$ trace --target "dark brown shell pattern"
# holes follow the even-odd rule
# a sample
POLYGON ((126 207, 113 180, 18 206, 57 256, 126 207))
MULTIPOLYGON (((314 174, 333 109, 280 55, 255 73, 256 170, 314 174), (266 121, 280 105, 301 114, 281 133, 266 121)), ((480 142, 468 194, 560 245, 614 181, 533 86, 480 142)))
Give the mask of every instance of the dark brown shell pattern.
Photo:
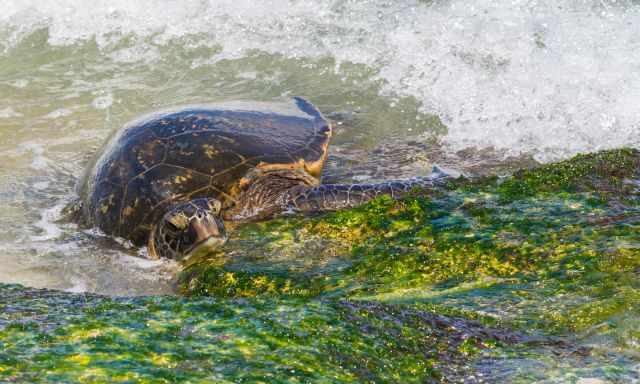
POLYGON ((85 184, 84 213, 88 222, 97 226, 107 234, 126 238, 138 245, 144 245, 154 223, 162 217, 170 205, 201 197, 217 197, 228 207, 234 203, 233 193, 242 177, 258 166, 306 164, 323 162, 331 130, 330 126, 313 105, 300 98, 295 98, 296 105, 304 113, 294 115, 236 110, 192 108, 153 117, 125 127, 110 139, 88 176, 85 184))

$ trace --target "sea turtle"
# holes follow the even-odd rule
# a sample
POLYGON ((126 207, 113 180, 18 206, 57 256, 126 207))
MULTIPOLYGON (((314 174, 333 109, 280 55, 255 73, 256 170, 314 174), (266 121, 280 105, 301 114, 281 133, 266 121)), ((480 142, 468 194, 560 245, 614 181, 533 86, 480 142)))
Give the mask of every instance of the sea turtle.
POLYGON ((359 205, 381 194, 397 196, 415 187, 428 188, 443 178, 443 174, 435 173, 430 176, 375 184, 320 184, 320 178, 333 128, 314 105, 301 98, 295 98, 283 109, 283 105, 258 103, 209 106, 195 106, 154 114, 126 125, 109 138, 102 149, 90 164, 78 186, 79 201, 75 205, 77 222, 86 227, 97 226, 106 234, 127 239, 137 246, 147 245, 150 257, 180 259, 215 248, 226 241, 224 221, 240 221, 264 219, 283 213, 335 210, 359 205))

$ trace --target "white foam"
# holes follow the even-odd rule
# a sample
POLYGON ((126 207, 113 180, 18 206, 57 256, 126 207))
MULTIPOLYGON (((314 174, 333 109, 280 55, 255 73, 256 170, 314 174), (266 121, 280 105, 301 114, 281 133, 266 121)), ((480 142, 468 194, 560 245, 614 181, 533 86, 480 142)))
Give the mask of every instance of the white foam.
POLYGON ((3 109, 0 109, 0 119, 5 119, 15 117, 21 117, 22 115, 21 113, 17 112, 12 108, 11 107, 7 107, 3 109))
POLYGON ((19 79, 9 83, 12 86, 19 89, 26 88, 29 83, 30 82, 26 79, 19 79))
POLYGON ((136 269, 141 270, 171 271, 176 273, 180 270, 181 266, 178 262, 172 260, 164 259, 150 259, 147 257, 134 256, 130 256, 125 254, 120 254, 117 261, 123 265, 128 265, 136 269))
POLYGON ((241 79, 254 80, 257 78, 257 72, 255 71, 251 71, 247 72, 238 73, 236 77, 241 79))
POLYGON ((39 220, 32 225, 42 231, 41 235, 34 236, 30 236, 30 241, 45 241, 54 239, 58 238, 62 234, 61 230, 54 221, 60 218, 60 214, 63 208, 64 208, 64 204, 60 204, 47 209, 45 209, 42 211, 40 220, 39 220))
POLYGON ((44 155, 44 146, 41 144, 33 142, 25 142, 20 145, 20 149, 24 151, 29 151, 32 155, 32 160, 30 166, 32 169, 40 171, 45 170, 49 167, 49 161, 44 155))
POLYGON ((71 293, 82 293, 87 292, 89 287, 88 286, 86 281, 79 278, 79 277, 75 276, 71 278, 72 282, 73 285, 69 288, 65 289, 64 291, 71 293))
MULTIPOLYGON (((56 46, 94 40, 100 50, 114 60, 125 63, 162 61, 167 53, 157 47, 176 43, 184 48, 216 47, 211 55, 194 57, 192 67, 211 65, 220 61, 246 57, 256 50, 294 58, 335 58, 337 71, 343 62, 362 63, 372 68, 384 85, 382 91, 392 99, 402 96, 416 97, 424 112, 438 114, 449 128, 445 141, 453 150, 469 147, 494 147, 504 150, 506 155, 530 152, 545 161, 568 156, 574 153, 624 145, 640 146, 640 27, 640 6, 632 1, 542 0, 452 0, 444 2, 390 2, 386 1, 346 2, 335 0, 266 1, 236 0, 149 0, 142 2, 126 0, 68 0, 63 3, 52 0, 7 0, 0 18, 0 31, 9 30, 6 40, 0 43, 9 49, 37 30, 47 27, 49 44, 56 46)), ((94 99, 94 108, 108 108, 114 100, 111 94, 94 99)), ((239 77, 250 79, 254 74, 246 72, 239 77)))
POLYGON ((640 12, 638 7, 619 5, 593 9, 588 2, 547 1, 527 2, 476 1, 473 6, 455 0, 448 7, 432 8, 425 16, 434 22, 420 24, 418 28, 404 25, 389 35, 397 49, 393 64, 382 69, 381 76, 390 81, 389 91, 413 95, 423 102, 425 110, 438 113, 450 130, 446 140, 455 150, 470 146, 506 148, 509 154, 533 151, 541 161, 565 157, 577 152, 627 145, 640 146, 640 110, 635 106, 640 98, 640 12))
POLYGON ((62 108, 53 111, 45 115, 44 117, 48 119, 59 119, 57 118, 68 116, 72 114, 72 111, 68 109, 62 108))
POLYGON ((35 182, 33 185, 33 187, 37 190, 44 190, 48 188, 50 184, 50 182, 48 181, 43 181, 39 182, 35 182))

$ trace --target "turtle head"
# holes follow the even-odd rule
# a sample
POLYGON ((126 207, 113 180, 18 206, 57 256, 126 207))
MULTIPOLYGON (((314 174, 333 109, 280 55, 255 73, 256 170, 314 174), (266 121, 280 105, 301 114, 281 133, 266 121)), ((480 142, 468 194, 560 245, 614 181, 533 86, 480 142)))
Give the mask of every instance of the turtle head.
POLYGON ((188 202, 172 206, 162 218, 152 231, 149 241, 149 253, 152 258, 168 258, 178 260, 187 259, 197 254, 204 254, 214 250, 225 243, 227 239, 223 222, 220 216, 221 204, 219 200, 208 198, 199 198, 188 202))

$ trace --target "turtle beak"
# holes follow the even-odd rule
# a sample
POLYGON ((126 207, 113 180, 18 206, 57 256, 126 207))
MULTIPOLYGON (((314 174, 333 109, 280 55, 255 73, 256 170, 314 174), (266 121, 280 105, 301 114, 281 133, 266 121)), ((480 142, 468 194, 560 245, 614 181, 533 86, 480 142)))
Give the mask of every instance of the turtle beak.
POLYGON ((192 220, 189 225, 189 237, 192 241, 192 246, 187 249, 182 260, 186 260, 195 256, 201 256, 211 252, 218 248, 226 242, 227 238, 222 221, 220 219, 209 216, 205 216, 204 218, 192 220))
POLYGON ((213 253, 221 246, 227 241, 226 236, 221 238, 219 237, 210 237, 192 247, 189 251, 185 253, 184 258, 183 256, 182 261, 186 261, 190 259, 197 259, 213 253))

